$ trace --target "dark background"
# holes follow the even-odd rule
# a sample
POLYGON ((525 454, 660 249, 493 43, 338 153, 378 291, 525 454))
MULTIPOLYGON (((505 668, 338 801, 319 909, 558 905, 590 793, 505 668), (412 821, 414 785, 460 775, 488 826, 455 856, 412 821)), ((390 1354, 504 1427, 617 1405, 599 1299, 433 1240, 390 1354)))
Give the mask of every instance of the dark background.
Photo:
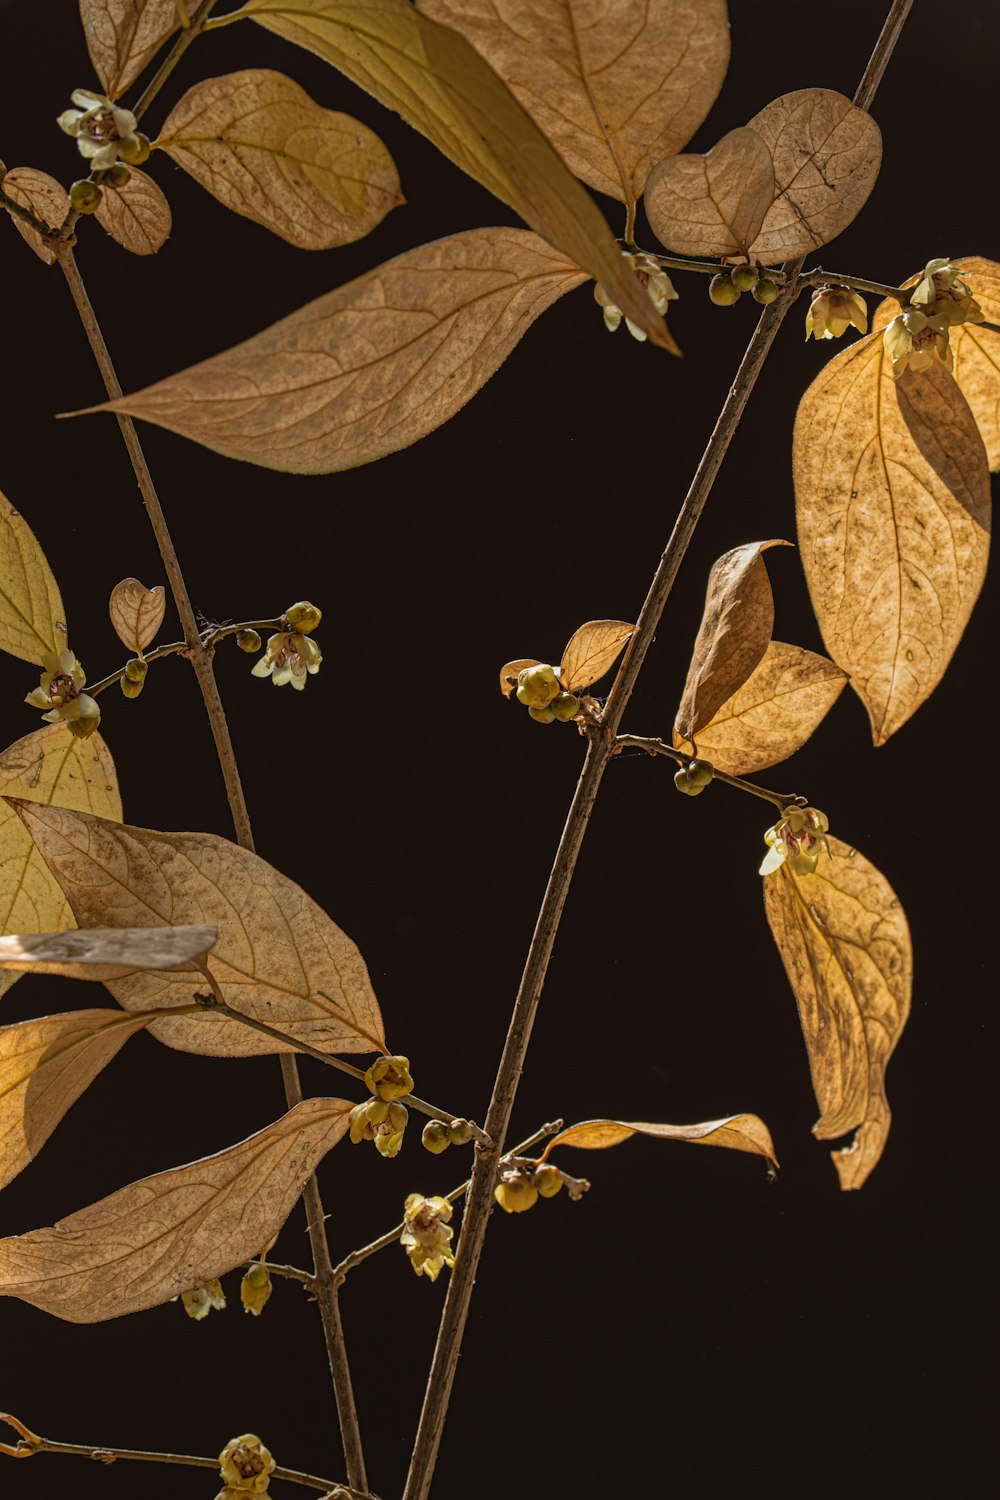
MULTIPOLYGON (((563 1161, 594 1182, 584 1202, 543 1201, 526 1217, 493 1216, 435 1484, 439 1500, 726 1493, 741 1485, 780 1495, 962 1491, 984 1444, 979 1376, 991 1286, 983 1203, 993 1179, 990 1030, 995 1002, 991 713, 996 596, 989 584, 941 688, 885 749, 873 751, 862 705, 848 689, 810 745, 762 782, 805 792, 894 883, 915 931, 914 1012, 887 1077, 894 1122, 884 1159, 861 1193, 842 1195, 825 1145, 809 1135, 817 1113, 793 1001, 763 917, 757 870, 768 809, 720 785, 695 802, 676 796, 665 762, 622 758, 606 776, 555 952, 514 1116, 514 1140, 555 1115, 689 1121, 753 1109, 770 1123, 783 1169, 773 1186, 756 1158, 649 1141, 563 1161)), ((152 427, 141 433, 197 607, 213 620, 276 613, 299 597, 321 604, 324 666, 300 696, 252 679, 249 659, 230 646, 217 659, 260 853, 304 886, 357 941, 369 964, 393 1047, 411 1055, 420 1094, 482 1119, 546 876, 582 757, 572 729, 538 727, 496 691, 499 664, 525 654, 554 660, 575 625, 594 616, 633 618, 759 309, 748 296, 731 312, 710 306, 703 278, 680 277, 671 319, 685 362, 606 331, 587 288, 553 306, 468 408, 413 449, 353 472, 303 479, 231 462, 152 427)), ((352 111, 379 131, 395 156, 409 202, 357 246, 309 255, 227 212, 165 158, 150 165, 174 208, 174 236, 153 260, 134 259, 84 222, 77 257, 127 391, 218 351, 407 248, 472 226, 514 222, 508 210, 319 60, 248 24, 198 41, 151 112, 151 131, 195 80, 250 65, 287 70, 323 105, 352 111)), ((173 1305, 91 1328, 64 1325, 15 1300, 0 1305, 0 1403, 52 1438, 213 1453, 235 1432, 258 1430, 283 1464, 343 1477, 318 1320, 295 1284, 280 1284, 260 1321, 242 1316, 234 1274, 228 1311, 195 1326, 173 1305)), ((5 385, 1 486, 35 530, 62 585, 74 644, 94 681, 123 660, 104 603, 120 577, 164 578, 115 424, 105 417, 56 424, 51 414, 101 400, 102 388, 60 274, 32 257, 12 229, 1 232, 5 385)), ((822 260, 836 270, 896 282, 936 255, 997 254, 995 95, 1000 13, 988 0, 952 8, 918 0, 875 103, 886 155, 872 199, 822 260)), ((0 1234, 42 1226, 141 1176, 225 1148, 284 1111, 276 1060, 233 1063, 179 1054, 139 1035, 74 1108, 43 1153, 0 1200, 0 1234)), ((794 534, 789 444, 797 399, 834 350, 801 342, 805 301, 786 321, 698 530, 623 728, 668 734, 713 558, 741 541, 794 534)), ((342 1300, 373 1490, 388 1500, 400 1493, 445 1286, 418 1280, 393 1248, 352 1273, 342 1300)), ((141 701, 101 700, 129 822, 232 833, 194 676, 174 660, 155 669, 141 701)), ((782 91, 815 84, 853 93, 882 21, 883 4, 734 3, 732 66, 721 97, 692 146, 702 151, 782 91)), ((51 121, 93 77, 71 0, 7 0, 0 7, 5 79, 0 155, 72 181, 80 162, 51 121)), ((407 1191, 447 1191, 465 1176, 468 1152, 422 1153, 418 1117, 396 1162, 343 1144, 320 1169, 336 1258, 397 1222, 407 1191)), ((210 1497, 211 1474, 43 1457, 0 1469, 5 1493, 34 1497, 210 1497)), ((770 552, 778 637, 822 650, 795 551, 770 552)), ((31 979, 4 1000, 5 1022, 102 1001, 69 981, 31 979)), ((30 666, 3 658, 8 743, 36 727, 30 666)), ((297 1210, 279 1252, 303 1265, 309 1253, 297 1210)), ((331 1080, 305 1059, 306 1091, 327 1093, 331 1080)))

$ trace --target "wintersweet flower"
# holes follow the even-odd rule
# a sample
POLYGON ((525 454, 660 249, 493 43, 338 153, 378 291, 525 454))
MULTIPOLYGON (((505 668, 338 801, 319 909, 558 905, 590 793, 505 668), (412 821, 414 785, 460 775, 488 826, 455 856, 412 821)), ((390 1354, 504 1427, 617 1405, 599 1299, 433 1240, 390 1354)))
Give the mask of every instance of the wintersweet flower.
POLYGON ((272 1294, 273 1286, 267 1266, 261 1261, 251 1267, 242 1277, 240 1291, 242 1304, 245 1312, 258 1317, 272 1294))
POLYGON ((275 1468, 275 1461, 270 1452, 256 1435, 248 1433, 229 1441, 219 1457, 220 1475, 227 1486, 216 1500, 231 1500, 231 1497, 267 1493, 270 1477, 275 1468))
POLYGON ((259 677, 271 677, 275 687, 290 682, 295 689, 302 690, 305 685, 307 673, 314 674, 318 671, 322 661, 322 655, 318 646, 309 636, 297 631, 284 631, 270 636, 264 654, 252 669, 252 674, 259 677))
POLYGON ((455 1258, 450 1246, 454 1231, 448 1225, 452 1215, 452 1204, 442 1197, 426 1197, 412 1192, 405 1201, 404 1227, 400 1240, 417 1275, 425 1275, 434 1282, 444 1266, 453 1267, 455 1258))
POLYGON ((90 161, 93 171, 105 170, 113 166, 120 154, 125 161, 136 160, 143 154, 143 145, 136 132, 136 118, 132 112, 116 105, 107 96, 78 88, 70 97, 78 108, 65 111, 58 118, 59 128, 75 138, 81 155, 90 161))
POLYGON ((403 1097, 412 1092, 414 1084, 409 1068, 409 1059, 400 1055, 379 1057, 365 1072, 364 1081, 374 1095, 380 1099, 389 1102, 403 1097))
POLYGON ((937 361, 942 361, 950 370, 952 363, 947 326, 937 316, 929 317, 918 309, 911 307, 891 320, 885 330, 883 341, 886 356, 891 360, 893 377, 898 377, 908 368, 916 372, 927 369, 937 361))
POLYGON ((58 653, 45 653, 42 660, 43 669, 39 686, 26 696, 24 701, 33 707, 44 710, 43 719, 50 723, 64 721, 75 738, 87 738, 97 729, 102 714, 95 699, 81 690, 86 682, 86 676, 74 653, 67 648, 58 653))
POLYGON ((409 1113, 404 1105, 394 1102, 388 1102, 375 1097, 353 1108, 349 1115, 349 1138, 354 1145, 366 1140, 373 1141, 378 1151, 385 1157, 393 1157, 397 1155, 401 1147, 409 1113))
POLYGON ((960 280, 962 272, 960 267, 950 264, 946 257, 928 261, 922 278, 911 293, 910 304, 931 317, 936 317, 949 326, 969 321, 982 322, 984 316, 967 283, 960 280))
POLYGON ((196 1321, 202 1321, 213 1309, 222 1311, 226 1306, 226 1299, 219 1279, 213 1279, 204 1285, 181 1294, 182 1305, 188 1316, 196 1321))
MULTIPOLYGON (((634 255, 623 251, 626 260, 646 290, 655 310, 661 315, 665 314, 669 301, 676 299, 678 295, 669 277, 653 256, 645 254, 634 255)), ((622 310, 613 302, 603 286, 597 283, 594 290, 595 300, 602 309, 606 327, 613 333, 620 325, 623 315, 622 310)), ((646 332, 626 317, 626 325, 633 337, 639 341, 646 341, 646 332)))
POLYGON ((507 1212, 512 1213, 524 1212, 535 1205, 539 1195, 533 1179, 533 1174, 526 1173, 516 1168, 512 1168, 503 1172, 499 1183, 494 1190, 495 1201, 507 1212))
POLYGON ((850 325, 863 334, 868 332, 867 308, 863 299, 855 292, 848 288, 823 286, 814 291, 805 322, 807 339, 811 337, 828 339, 840 337, 850 325))
POLYGON ((769 848, 759 869, 761 875, 771 874, 784 863, 796 874, 814 874, 823 848, 831 856, 826 835, 829 826, 827 816, 818 809, 810 807, 791 809, 772 827, 765 832, 764 839, 769 848))

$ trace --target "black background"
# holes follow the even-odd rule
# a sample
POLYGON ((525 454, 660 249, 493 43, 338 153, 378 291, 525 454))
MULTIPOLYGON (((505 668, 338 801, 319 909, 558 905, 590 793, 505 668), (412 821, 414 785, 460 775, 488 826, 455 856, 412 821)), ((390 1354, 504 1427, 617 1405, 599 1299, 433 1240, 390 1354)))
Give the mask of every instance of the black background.
MULTIPOLYGON (((594 1182, 583 1203, 560 1198, 491 1222, 435 1485, 439 1500, 722 1493, 743 1485, 779 1495, 963 1491, 984 1445, 977 1353, 989 1353, 985 1199, 993 1178, 990 1027, 995 1003, 991 706, 996 593, 988 586, 940 690, 884 750, 872 750, 864 710, 849 690, 796 759, 759 779, 808 794, 896 886, 916 936, 915 1008, 887 1078, 894 1123, 884 1159, 861 1193, 842 1195, 825 1145, 809 1135, 816 1111, 793 1001, 765 925, 756 870, 768 809, 719 785, 694 802, 675 795, 666 762, 623 757, 607 773, 560 933, 515 1110, 514 1139, 555 1115, 688 1121, 753 1109, 770 1123, 783 1169, 773 1186, 755 1158, 648 1141, 564 1161, 594 1182)), ((593 616, 633 618, 759 309, 748 297, 730 312, 709 305, 703 278, 681 277, 671 320, 684 363, 605 329, 587 288, 553 306, 468 408, 413 449, 354 472, 304 479, 233 463, 152 427, 142 435, 197 608, 214 620, 276 613, 299 597, 322 605, 324 666, 301 695, 258 682, 233 646, 217 659, 260 853, 307 888, 358 943, 370 966, 392 1047, 411 1055, 420 1094, 481 1120, 541 894, 582 756, 572 728, 539 728, 495 689, 500 663, 523 654, 554 660, 574 626, 593 616)), ((287 70, 323 105, 353 112, 380 132, 397 160, 408 201, 359 245, 308 255, 228 212, 164 158, 150 164, 173 207, 174 235, 153 260, 132 258, 84 222, 77 257, 127 391, 246 338, 312 298, 427 239, 514 218, 426 143, 320 61, 247 23, 198 41, 151 112, 150 129, 197 79, 252 65, 287 70)), ((0 1306, 0 1403, 52 1438, 213 1453, 236 1431, 260 1431, 283 1464, 343 1477, 318 1320, 295 1284, 281 1284, 260 1321, 242 1316, 232 1275, 229 1310, 195 1326, 175 1305, 93 1327, 67 1326, 13 1300, 0 1306)), ((118 578, 164 578, 114 423, 103 416, 56 424, 51 414, 102 399, 101 384, 59 273, 34 259, 11 228, 1 238, 5 385, 1 486, 36 531, 62 587, 75 646, 94 681, 122 661, 104 603, 118 578)), ((1000 13, 988 0, 953 8, 918 0, 872 110, 884 133, 884 171, 864 211, 821 259, 836 270, 896 282, 936 255, 997 254, 995 92, 1000 13)), ((138 1177, 226 1147, 284 1111, 277 1061, 228 1062, 174 1053, 139 1035, 93 1086, 0 1204, 0 1233, 42 1226, 138 1177)), ((623 728, 668 734, 713 558, 741 541, 794 534, 789 444, 797 399, 834 350, 801 342, 804 301, 784 325, 696 535, 623 728)), ((373 1491, 400 1494, 444 1289, 414 1278, 399 1249, 354 1271, 342 1299, 373 1491)), ((128 822, 232 833, 194 676, 174 660, 155 669, 140 701, 102 700, 128 822)), ((701 151, 783 91, 815 84, 852 94, 882 22, 882 3, 734 3, 732 65, 720 99, 692 146, 701 151)), ((9 165, 37 165, 69 183, 80 163, 51 121, 93 77, 71 0, 7 0, 0 8, 5 81, 0 152, 9 165)), ((446 1191, 464 1176, 469 1153, 424 1154, 417 1121, 397 1161, 344 1144, 320 1168, 336 1257, 397 1222, 407 1191, 446 1191)), ((0 1469, 4 1492, 21 1497, 209 1497, 211 1474, 43 1457, 0 1469)), ((822 650, 795 551, 770 552, 778 637, 822 650)), ((102 1001, 69 981, 31 979, 4 1000, 5 1021, 102 1001)), ((0 662, 9 742, 37 726, 21 699, 36 681, 30 666, 0 662)), ((280 1241, 285 1258, 305 1264, 308 1251, 299 1210, 280 1241)), ((306 1091, 327 1093, 330 1079, 305 1059, 306 1091)))

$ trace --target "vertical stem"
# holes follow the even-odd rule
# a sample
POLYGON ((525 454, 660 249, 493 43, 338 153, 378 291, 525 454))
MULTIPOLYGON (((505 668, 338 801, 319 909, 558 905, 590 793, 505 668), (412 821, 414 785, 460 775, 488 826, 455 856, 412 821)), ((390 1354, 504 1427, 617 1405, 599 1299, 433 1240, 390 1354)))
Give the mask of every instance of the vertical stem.
MULTIPOLYGON (((239 845, 252 851, 254 846, 248 811, 225 712, 214 675, 213 650, 204 645, 175 548, 132 418, 115 414, 159 548, 186 643, 186 652, 194 669, 208 716, 239 845)), ((316 1274, 316 1290, 338 1410, 349 1486, 359 1490, 368 1489, 358 1421, 325 1228, 325 1216, 315 1174, 308 1179, 303 1195, 316 1274)), ((57 245, 58 258, 110 399, 119 399, 123 393, 116 372, 74 258, 72 247, 64 241, 57 245)), ((280 1059, 286 1102, 290 1108, 303 1098, 295 1057, 283 1054, 280 1059)))

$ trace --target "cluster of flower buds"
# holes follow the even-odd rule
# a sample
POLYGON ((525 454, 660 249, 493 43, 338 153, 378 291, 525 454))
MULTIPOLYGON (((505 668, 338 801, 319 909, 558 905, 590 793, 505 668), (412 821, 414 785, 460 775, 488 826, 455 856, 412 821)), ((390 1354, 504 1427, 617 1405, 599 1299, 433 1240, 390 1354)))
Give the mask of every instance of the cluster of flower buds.
POLYGON ((351 1110, 349 1117, 349 1133, 352 1144, 371 1139, 382 1156, 395 1157, 400 1150, 408 1118, 408 1109, 398 1101, 412 1091, 414 1085, 409 1070, 409 1060, 402 1056, 381 1056, 365 1072, 365 1081, 374 1097, 351 1110))
POLYGON ((87 678, 74 653, 67 648, 57 653, 45 653, 42 658, 43 669, 39 686, 26 696, 25 702, 38 709, 44 709, 43 718, 46 722, 65 722, 73 736, 81 739, 89 737, 98 727, 101 716, 100 709, 95 699, 82 691, 87 678))
POLYGON ((845 287, 833 287, 824 285, 814 290, 805 321, 806 338, 825 339, 839 338, 851 325, 862 334, 867 333, 868 327, 867 307, 864 301, 855 291, 845 287))
POLYGON ((678 790, 688 796, 698 796, 712 780, 714 775, 714 768, 707 760, 691 759, 677 771, 674 777, 674 783, 678 790))
POLYGON ((452 1144, 461 1145, 467 1144, 472 1138, 472 1127, 467 1119, 456 1118, 449 1123, 439 1120, 432 1120, 424 1127, 421 1137, 422 1146, 434 1154, 440 1154, 452 1144))
POLYGON ((744 292, 749 291, 758 303, 766 305, 776 300, 780 289, 774 281, 760 275, 760 268, 747 262, 733 267, 728 274, 720 273, 712 277, 709 286, 709 297, 714 304, 720 306, 733 306, 744 292))
POLYGON ((219 1456, 220 1476, 224 1482, 224 1487, 217 1496, 215 1500, 241 1500, 249 1494, 260 1495, 267 1493, 271 1476, 276 1466, 272 1455, 255 1434, 248 1433, 230 1440, 219 1456))
POLYGON ((507 1213, 522 1213, 534 1206, 540 1196, 544 1198, 554 1197, 564 1185, 564 1178, 559 1169, 548 1163, 541 1163, 536 1166, 521 1164, 508 1166, 501 1174, 500 1180, 494 1191, 495 1200, 507 1213))
POLYGON ((950 263, 946 257, 928 261, 922 277, 912 290, 909 307, 890 321, 883 336, 885 353, 891 362, 893 375, 897 377, 907 369, 918 372, 939 361, 951 368, 952 361, 949 340, 950 328, 965 322, 983 322, 984 315, 968 284, 961 280, 961 268, 950 263))
POLYGON ((829 844, 826 836, 829 825, 826 815, 814 807, 795 807, 788 810, 779 821, 765 832, 764 839, 769 849, 761 864, 759 874, 766 875, 772 873, 784 863, 796 874, 813 874, 816 868, 823 849, 830 855, 829 844))
MULTIPOLYGON (((626 261, 644 287, 655 310, 661 315, 666 313, 669 301, 676 299, 678 295, 669 277, 654 256, 642 253, 636 254, 623 250, 626 261)), ((605 324, 609 331, 615 332, 620 325, 623 317, 622 311, 612 300, 602 285, 597 283, 594 290, 595 300, 602 309, 605 324)), ((646 340, 647 333, 626 316, 626 326, 634 338, 641 342, 646 340)))
POLYGON ((196 1321, 202 1321, 213 1310, 223 1310, 226 1306, 226 1299, 220 1280, 214 1279, 206 1284, 182 1293, 180 1299, 187 1316, 196 1321))
POLYGON ((448 1226, 452 1215, 452 1205, 447 1199, 435 1196, 429 1198, 414 1192, 405 1199, 404 1226, 400 1239, 415 1273, 419 1276, 424 1275, 434 1282, 444 1266, 453 1267, 455 1257, 450 1247, 454 1231, 448 1226))
MULTIPOLYGON (((317 673, 322 661, 322 655, 318 646, 311 638, 311 632, 316 629, 322 619, 322 611, 307 601, 302 601, 289 608, 281 620, 283 629, 269 638, 263 657, 252 669, 253 676, 271 678, 274 686, 280 686, 290 682, 295 689, 303 690, 307 675, 317 673)), ((237 632, 237 640, 242 650, 253 652, 260 649, 260 637, 254 629, 237 632)))
POLYGON ((126 663, 123 676, 118 680, 122 692, 126 698, 133 699, 138 697, 143 689, 148 668, 145 660, 141 657, 135 657, 126 663))
POLYGON ((529 714, 535 721, 547 724, 557 720, 568 722, 576 718, 580 711, 580 701, 577 696, 563 689, 555 669, 550 664, 539 664, 520 671, 516 693, 517 700, 528 708, 529 714))
POLYGON ((244 1312, 256 1317, 260 1315, 272 1294, 273 1286, 269 1271, 263 1258, 250 1267, 241 1280, 240 1294, 244 1312))

